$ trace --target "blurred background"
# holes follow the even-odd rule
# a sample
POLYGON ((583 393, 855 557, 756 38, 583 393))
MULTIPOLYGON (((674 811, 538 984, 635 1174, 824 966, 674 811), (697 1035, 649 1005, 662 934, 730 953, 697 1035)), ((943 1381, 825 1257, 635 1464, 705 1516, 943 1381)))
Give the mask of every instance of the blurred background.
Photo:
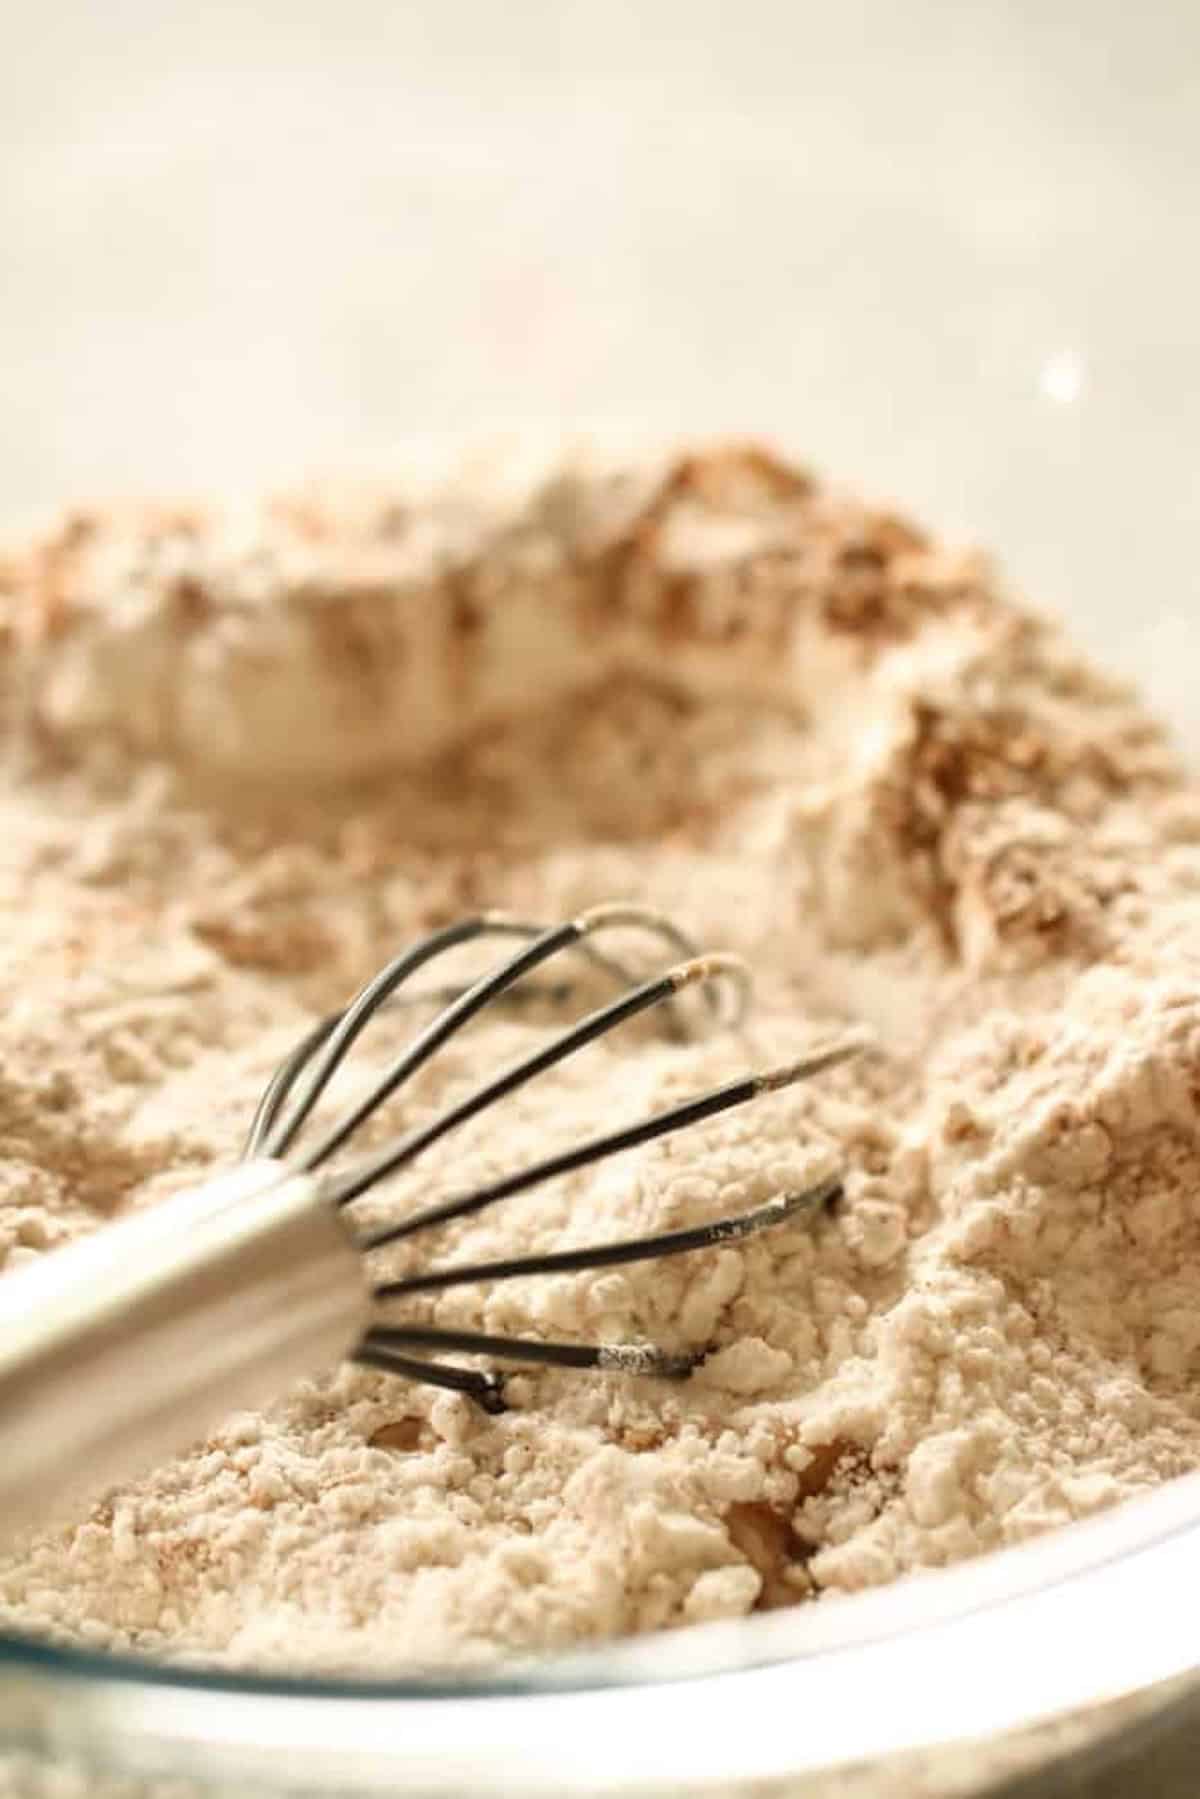
POLYGON ((836 0, 729 0, 291 1, 8 3, 0 88, 0 518, 117 491, 221 490, 366 465, 386 468, 389 449, 413 435, 476 437, 502 431, 762 432, 833 473, 999 550, 1017 581, 1075 618, 1078 633, 1141 678, 1200 751, 1190 675, 1200 589, 1200 262, 1195 214, 1200 142, 1200 14, 1190 0, 1131 8, 1124 0, 836 0))

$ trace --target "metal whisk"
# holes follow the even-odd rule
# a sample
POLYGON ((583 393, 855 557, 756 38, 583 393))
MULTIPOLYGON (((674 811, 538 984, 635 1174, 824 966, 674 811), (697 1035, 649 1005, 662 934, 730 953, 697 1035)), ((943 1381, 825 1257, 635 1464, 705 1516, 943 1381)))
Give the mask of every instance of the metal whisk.
POLYGON ((0 1528, 44 1516, 46 1507, 131 1476, 201 1437, 232 1411, 264 1403, 297 1378, 346 1359, 467 1395, 491 1413, 504 1411, 503 1376, 438 1358, 459 1355, 680 1379, 691 1373, 706 1347, 675 1355, 651 1345, 550 1342, 393 1321, 395 1306, 410 1296, 472 1283, 600 1268, 672 1255, 743 1237, 833 1204, 841 1190, 837 1178, 778 1196, 757 1208, 696 1227, 549 1253, 432 1267, 394 1280, 372 1274, 372 1253, 808 1077, 856 1053, 851 1040, 766 1072, 748 1074, 642 1120, 622 1125, 500 1179, 424 1206, 385 1226, 358 1232, 352 1222, 352 1204, 457 1128, 637 1015, 662 1006, 678 1031, 677 1005, 686 988, 701 988, 718 1023, 740 1023, 749 993, 749 972, 734 955, 696 953, 689 939, 663 915, 638 905, 604 905, 549 929, 496 912, 465 919, 421 939, 381 970, 345 1008, 316 1025, 275 1073, 256 1109, 240 1167, 203 1186, 147 1208, 0 1283, 0 1528), (468 1022, 552 959, 573 950, 621 985, 619 994, 425 1123, 342 1164, 337 1158, 368 1120, 468 1022), (416 972, 461 944, 493 937, 522 943, 501 965, 457 991, 346 1113, 318 1134, 312 1114, 363 1030, 416 972), (596 945, 605 931, 647 930, 682 958, 659 977, 638 981, 596 945))

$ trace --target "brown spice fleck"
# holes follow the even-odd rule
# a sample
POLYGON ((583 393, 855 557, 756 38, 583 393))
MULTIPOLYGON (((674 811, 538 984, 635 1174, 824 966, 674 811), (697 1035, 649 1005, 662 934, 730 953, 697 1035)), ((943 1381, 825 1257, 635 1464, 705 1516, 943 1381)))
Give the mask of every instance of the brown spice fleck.
POLYGON ((363 587, 338 595, 322 595, 310 614, 310 627, 322 656, 337 670, 347 672, 354 684, 354 704, 381 708, 387 704, 394 689, 396 673, 406 659, 406 643, 392 604, 390 589, 383 587, 363 587))
POLYGON ((1055 939, 1067 948, 1066 923, 1077 919, 1093 950, 1101 942, 1095 931, 1101 910, 1130 883, 1107 877, 1093 894, 1080 885, 1078 852, 1071 877, 1055 872, 1062 856, 1042 846, 1030 853, 1015 836, 1008 809, 1017 802, 1056 812, 1063 821, 1084 828, 1110 793, 1139 781, 1156 786, 1165 772, 1141 745, 1133 745, 1128 762, 1088 741, 1066 742, 1016 708, 954 708, 914 699, 911 736, 878 786, 879 815, 914 888, 952 955, 960 952, 958 902, 965 889, 978 889, 999 934, 1028 930, 1050 948, 1055 939))
POLYGON ((414 1417, 405 1417, 384 1424, 371 1433, 367 1440, 369 1447, 394 1450, 404 1453, 414 1453, 421 1448, 425 1425, 421 1419, 414 1417))
POLYGON ((825 1491, 840 1470, 862 1460, 863 1454, 861 1446, 846 1438, 835 1438, 828 1442, 811 1448, 811 1458, 800 1474, 797 1495, 799 1501, 818 1496, 825 1491))
POLYGON ((326 966, 335 954, 336 947, 328 929, 316 918, 301 916, 278 920, 249 916, 202 916, 192 921, 192 932, 232 966, 270 972, 293 974, 311 972, 326 966))
MULTIPOLYGON (((609 544, 592 565, 595 584, 586 604, 586 623, 594 630, 635 610, 637 596, 647 584, 658 589, 657 614, 661 633, 668 640, 697 634, 697 577, 672 575, 658 565, 663 528, 678 502, 697 504, 714 512, 745 512, 807 499, 815 487, 807 472, 780 462, 764 448, 753 444, 732 444, 677 460, 624 536, 609 544)), ((729 641, 744 636, 749 628, 745 616, 735 613, 720 632, 729 641)))
POLYGON ((690 578, 678 575, 664 578, 659 603, 658 626, 661 637, 667 643, 694 635, 696 628, 695 596, 690 578))
POLYGON ((814 483, 806 471, 781 461, 764 446, 751 442, 734 442, 700 454, 683 457, 668 478, 662 491, 662 500, 667 501, 679 494, 691 494, 716 507, 723 507, 754 494, 776 501, 804 500, 813 492, 814 483))
POLYGON ((169 599, 176 617, 187 629, 196 630, 203 626, 211 617, 213 610, 212 601, 203 584, 192 575, 180 575, 170 588, 169 599))
POLYGON ((803 1566, 809 1548, 795 1531, 787 1515, 764 1501, 735 1503, 724 1515, 730 1541, 761 1576, 762 1585, 754 1610, 768 1611, 796 1604, 808 1595, 810 1584, 803 1566))

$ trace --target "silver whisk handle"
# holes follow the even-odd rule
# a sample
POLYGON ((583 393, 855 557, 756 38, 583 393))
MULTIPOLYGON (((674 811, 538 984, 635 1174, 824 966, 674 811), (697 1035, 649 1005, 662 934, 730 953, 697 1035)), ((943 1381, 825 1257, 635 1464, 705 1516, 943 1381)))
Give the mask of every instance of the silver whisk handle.
POLYGON ((197 1442, 233 1411, 265 1404, 296 1379, 333 1365, 353 1348, 366 1328, 368 1299, 361 1259, 340 1219, 311 1177, 292 1173, 279 1163, 260 1159, 109 1226, 0 1282, 0 1535, 53 1517, 197 1442))

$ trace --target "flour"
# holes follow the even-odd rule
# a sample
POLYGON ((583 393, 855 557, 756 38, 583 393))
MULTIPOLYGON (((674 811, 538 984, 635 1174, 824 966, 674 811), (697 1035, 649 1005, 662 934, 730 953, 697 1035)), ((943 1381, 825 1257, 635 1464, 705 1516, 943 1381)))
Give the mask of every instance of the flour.
MULTIPOLYGON (((1051 1530, 1200 1465, 1200 800, 1138 704, 1008 597, 987 568, 753 450, 732 448, 636 470, 566 465, 498 495, 472 485, 278 506, 236 519, 196 512, 79 515, 0 565, 0 636, 8 744, 0 870, 0 1253, 9 1269, 234 1157, 257 1090, 300 1033, 415 933, 483 903, 556 918, 603 898, 631 895, 667 909, 704 943, 746 953, 760 976, 748 1037, 702 1035, 684 1048, 638 1026, 553 1073, 361 1206, 365 1220, 515 1166, 850 1026, 868 1026, 879 1048, 811 1083, 451 1227, 436 1257, 474 1260, 697 1223, 843 1169, 847 1199, 831 1217, 661 1264, 446 1292, 407 1314, 483 1329, 712 1350, 686 1386, 544 1371, 514 1376, 504 1417, 363 1370, 333 1370, 260 1416, 236 1416, 193 1452, 0 1561, 0 1617, 13 1628, 222 1665, 377 1671, 448 1661, 469 1663, 849 1592, 1051 1530)), ((419 1118, 542 1038, 553 1004, 498 1013, 453 1044, 383 1129, 419 1118)), ((360 1081, 425 1013, 418 1007, 364 1040, 360 1081)))

